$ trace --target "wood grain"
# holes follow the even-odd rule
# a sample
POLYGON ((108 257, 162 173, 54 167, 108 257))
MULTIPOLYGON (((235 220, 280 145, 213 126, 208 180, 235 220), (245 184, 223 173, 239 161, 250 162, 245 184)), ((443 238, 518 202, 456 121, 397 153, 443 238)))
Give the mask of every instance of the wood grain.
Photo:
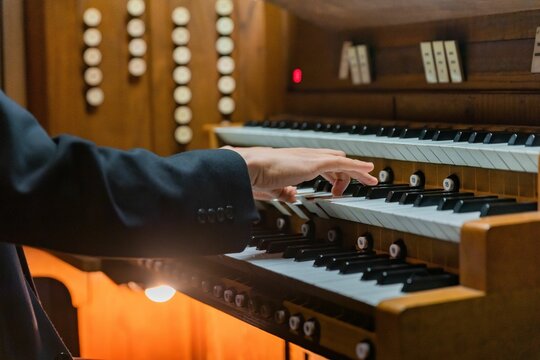
POLYGON ((406 3, 393 0, 372 1, 366 0, 355 0, 344 2, 337 0, 330 1, 324 0, 314 0, 307 2, 300 0, 269 0, 284 7, 293 13, 320 26, 336 29, 351 29, 375 26, 384 26, 400 24, 407 24, 439 20, 446 20, 458 18, 504 13, 513 13, 526 10, 538 9, 540 5, 526 0, 519 0, 510 2, 502 0, 493 1, 483 0, 472 3, 464 0, 445 0, 434 3, 428 0, 413 0, 406 3))

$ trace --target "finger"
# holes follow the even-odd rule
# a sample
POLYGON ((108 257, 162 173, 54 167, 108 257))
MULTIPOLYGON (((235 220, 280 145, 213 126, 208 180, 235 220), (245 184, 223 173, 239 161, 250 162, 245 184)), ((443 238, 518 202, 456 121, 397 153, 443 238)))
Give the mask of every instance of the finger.
POLYGON ((351 179, 351 178, 348 174, 344 173, 336 173, 336 179, 334 183, 333 182, 332 193, 335 196, 341 196, 349 184, 351 179))

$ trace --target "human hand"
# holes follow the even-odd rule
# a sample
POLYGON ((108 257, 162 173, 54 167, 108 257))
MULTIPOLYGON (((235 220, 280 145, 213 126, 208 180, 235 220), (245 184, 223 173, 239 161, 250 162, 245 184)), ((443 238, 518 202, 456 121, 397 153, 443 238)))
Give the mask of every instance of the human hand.
POLYGON ((235 151, 241 155, 246 162, 255 198, 260 199, 270 199, 277 198, 284 201, 295 201, 296 189, 293 185, 312 179, 320 175, 333 184, 332 191, 333 196, 341 196, 353 177, 365 185, 377 185, 377 179, 368 173, 374 169, 372 163, 347 158, 345 152, 328 149, 290 148, 266 148, 262 147, 244 148, 235 148, 228 146, 224 148, 235 151))

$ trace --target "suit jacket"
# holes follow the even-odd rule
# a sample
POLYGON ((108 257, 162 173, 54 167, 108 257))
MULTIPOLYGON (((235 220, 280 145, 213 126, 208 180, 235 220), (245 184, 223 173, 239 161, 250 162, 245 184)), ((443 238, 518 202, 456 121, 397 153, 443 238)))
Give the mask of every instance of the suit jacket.
POLYGON ((249 236, 250 226, 257 218, 246 163, 237 153, 227 150, 192 151, 164 158, 144 150, 122 151, 110 148, 99 147, 88 141, 70 136, 61 136, 51 139, 32 116, 0 92, 0 360, 48 360, 70 358, 69 354, 40 305, 28 274, 22 251, 17 251, 16 245, 27 245, 83 255, 115 257, 174 257, 195 254, 217 254, 244 250, 249 236))

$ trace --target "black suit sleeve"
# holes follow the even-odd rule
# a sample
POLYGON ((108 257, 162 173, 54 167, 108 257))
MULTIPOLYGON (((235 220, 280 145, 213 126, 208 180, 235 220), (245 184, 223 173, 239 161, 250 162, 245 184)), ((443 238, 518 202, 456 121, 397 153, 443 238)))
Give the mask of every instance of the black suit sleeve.
POLYGON ((189 254, 213 254, 240 251, 245 247, 252 222, 257 219, 246 163, 237 153, 227 150, 194 151, 164 158, 144 150, 123 151, 102 147, 78 138, 66 136, 51 139, 31 115, 0 93, 0 241, 9 242, 92 256, 133 257, 174 257, 189 254))

